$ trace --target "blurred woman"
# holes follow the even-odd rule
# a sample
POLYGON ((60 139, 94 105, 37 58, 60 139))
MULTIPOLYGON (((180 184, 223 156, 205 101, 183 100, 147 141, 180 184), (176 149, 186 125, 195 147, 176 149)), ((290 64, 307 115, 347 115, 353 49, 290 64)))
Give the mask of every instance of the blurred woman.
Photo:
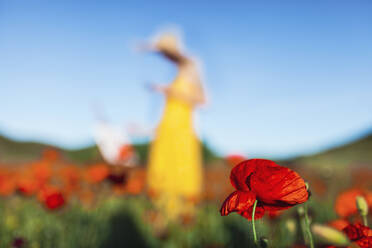
POLYGON ((178 67, 178 73, 173 82, 166 86, 154 85, 152 89, 163 94, 166 99, 165 107, 162 118, 156 130, 155 138, 152 143, 150 152, 147 179, 150 194, 154 197, 156 205, 163 210, 169 219, 174 219, 183 214, 187 215, 192 214, 195 200, 198 199, 201 193, 202 181, 202 163, 200 143, 193 128, 193 112, 195 108, 205 102, 205 98, 197 66, 194 60, 184 54, 178 37, 173 34, 162 34, 154 43, 151 47, 153 51, 158 53, 178 67))

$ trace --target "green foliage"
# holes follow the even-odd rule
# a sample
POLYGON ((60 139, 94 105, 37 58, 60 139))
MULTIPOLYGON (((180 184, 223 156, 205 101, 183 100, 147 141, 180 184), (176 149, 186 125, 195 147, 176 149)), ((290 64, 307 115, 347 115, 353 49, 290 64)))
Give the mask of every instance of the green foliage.
POLYGON ((97 147, 98 146, 92 146, 81 149, 75 150, 65 150, 63 153, 64 157, 66 157, 69 161, 80 164, 87 163, 102 162, 103 160, 101 156, 97 147))
POLYGON ((209 165, 216 161, 216 160, 220 160, 221 158, 217 156, 217 155, 209 146, 207 142, 203 142, 202 145, 202 151, 203 161, 205 165, 209 165))
MULTIPOLYGON (((170 224, 167 229, 165 237, 156 236, 151 223, 145 218, 148 211, 153 210, 152 205, 145 196, 127 197, 107 197, 103 199, 93 208, 87 208, 73 200, 64 209, 56 211, 49 211, 43 208, 35 199, 16 196, 0 200, 0 247, 9 247, 15 237, 22 237, 30 248, 88 248, 135 247, 142 248, 159 247, 170 248, 177 247, 194 248, 217 247, 253 247, 252 229, 251 222, 236 214, 232 214, 222 218, 219 213, 219 206, 215 204, 205 204, 200 206, 192 224, 184 225, 177 223, 170 224)), ((301 240, 301 231, 297 222, 296 206, 273 221, 267 218, 256 220, 257 236, 269 238, 269 247, 288 247, 297 240, 301 240), (294 227, 295 232, 290 232, 286 223, 290 220, 298 225, 294 227)), ((331 205, 327 202, 310 202, 310 217, 318 223, 324 223, 335 217, 331 205)))
POLYGON ((147 162, 149 151, 149 143, 143 143, 139 144, 135 144, 134 147, 138 155, 139 159, 139 163, 142 165, 148 164, 147 163, 147 162))

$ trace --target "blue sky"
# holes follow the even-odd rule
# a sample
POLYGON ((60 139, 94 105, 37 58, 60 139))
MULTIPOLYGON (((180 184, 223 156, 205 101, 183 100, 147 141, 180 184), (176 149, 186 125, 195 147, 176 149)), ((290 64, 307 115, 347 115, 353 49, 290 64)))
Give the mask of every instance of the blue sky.
POLYGON ((70 1, 0 0, 0 132, 20 140, 39 140, 73 148, 92 143, 93 105, 102 105, 114 124, 137 123, 148 128, 153 128, 159 120, 163 103, 162 98, 147 91, 144 84, 151 82, 167 83, 172 80, 176 72, 172 65, 153 55, 138 54, 133 48, 137 42, 148 38, 159 30, 172 24, 183 30, 187 50, 202 60, 210 104, 199 111, 197 119, 198 130, 202 138, 220 153, 240 152, 251 156, 287 156, 315 151, 342 141, 372 126, 372 1, 364 1, 212 1, 148 1, 70 1))

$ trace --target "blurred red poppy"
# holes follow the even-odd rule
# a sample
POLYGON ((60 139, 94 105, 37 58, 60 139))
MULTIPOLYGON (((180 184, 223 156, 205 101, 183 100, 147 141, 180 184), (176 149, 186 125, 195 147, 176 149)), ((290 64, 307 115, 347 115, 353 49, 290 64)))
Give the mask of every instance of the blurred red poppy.
POLYGON ((137 169, 132 172, 130 177, 127 183, 126 188, 127 193, 134 195, 139 194, 142 192, 145 184, 146 172, 144 169, 137 169))
POLYGON ((47 162, 37 162, 31 165, 31 169, 33 177, 37 182, 39 186, 42 186, 48 182, 52 176, 52 171, 51 166, 52 165, 47 162))
POLYGON ((130 145, 124 145, 122 146, 121 146, 119 151, 117 160, 120 161, 125 161, 131 158, 134 154, 134 150, 132 146, 130 145))
POLYGON ((282 213, 282 211, 269 211, 268 215, 270 219, 273 219, 271 220, 278 218, 282 213))
POLYGON ((54 162, 60 159, 61 157, 60 152, 57 150, 53 148, 48 148, 44 150, 42 154, 42 160, 50 162, 54 162))
POLYGON ((38 197, 41 202, 44 203, 45 207, 46 207, 51 210, 53 210, 57 209, 61 207, 65 204, 65 198, 61 191, 56 188, 52 186, 45 186, 40 192, 38 197))
POLYGON ((246 161, 246 157, 242 155, 236 154, 231 154, 229 155, 225 158, 228 164, 232 167, 233 167, 238 164, 244 161, 245 159, 246 161))
POLYGON ((368 227, 361 224, 350 224, 342 230, 347 235, 350 240, 355 242, 357 244, 362 248, 371 248, 372 246, 372 230, 368 227))
POLYGON ((15 191, 16 187, 16 181, 14 176, 15 175, 3 169, 1 169, 0 172, 0 196, 8 196, 12 194, 15 191))
POLYGON ((285 167, 279 166, 273 161, 262 159, 251 159, 240 163, 232 169, 230 176, 230 180, 236 191, 231 194, 224 202, 221 208, 220 212, 222 216, 228 215, 232 212, 236 212, 251 221, 253 206, 254 202, 258 200, 255 215, 255 219, 261 218, 266 211, 275 211, 287 209, 297 204, 303 203, 307 201, 309 196, 304 180, 295 172, 285 167))
POLYGON ((104 164, 96 164, 98 165, 94 165, 88 168, 87 173, 87 180, 91 183, 99 183, 103 181, 108 177, 109 173, 109 168, 104 164))
POLYGON ((65 200, 61 192, 56 192, 47 196, 45 204, 47 208, 53 210, 59 208, 65 204, 65 200))
POLYGON ((25 241, 22 237, 17 237, 13 239, 12 246, 10 247, 15 248, 20 248, 24 247, 26 242, 25 241))
POLYGON ((59 172, 59 176, 62 181, 63 185, 63 191, 68 194, 72 193, 80 189, 80 185, 81 173, 80 169, 73 165, 69 165, 61 168, 59 172))
POLYGON ((345 227, 349 225, 349 222, 343 219, 339 219, 332 221, 328 223, 328 225, 340 231, 342 231, 345 227))
POLYGON ((38 189, 38 183, 33 177, 26 175, 22 175, 18 178, 17 183, 17 188, 18 190, 22 195, 29 196, 33 195, 38 189))
POLYGON ((112 184, 117 185, 123 185, 127 182, 128 176, 126 172, 122 172, 120 173, 110 173, 107 178, 112 184))
POLYGON ((358 196, 362 196, 366 198, 369 208, 371 208, 372 202, 371 196, 370 198, 371 193, 365 190, 359 189, 351 189, 341 193, 337 198, 335 204, 335 210, 337 214, 341 217, 345 218, 358 213, 357 207, 356 204, 356 197, 358 196))

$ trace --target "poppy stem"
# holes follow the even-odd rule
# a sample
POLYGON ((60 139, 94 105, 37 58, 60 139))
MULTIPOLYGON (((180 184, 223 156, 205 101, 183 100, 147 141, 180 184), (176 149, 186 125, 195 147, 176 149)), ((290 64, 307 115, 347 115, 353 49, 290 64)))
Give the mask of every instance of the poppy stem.
POLYGON ((304 217, 306 228, 306 230, 309 242, 310 248, 314 248, 314 243, 312 235, 310 228, 310 223, 308 215, 308 208, 306 203, 304 206, 304 217))
POLYGON ((363 225, 368 227, 368 224, 367 215, 362 215, 363 225))
POLYGON ((258 241, 255 227, 255 212, 257 204, 258 201, 256 199, 253 206, 252 217, 252 226, 253 232, 254 242, 256 246, 258 245, 258 241))

